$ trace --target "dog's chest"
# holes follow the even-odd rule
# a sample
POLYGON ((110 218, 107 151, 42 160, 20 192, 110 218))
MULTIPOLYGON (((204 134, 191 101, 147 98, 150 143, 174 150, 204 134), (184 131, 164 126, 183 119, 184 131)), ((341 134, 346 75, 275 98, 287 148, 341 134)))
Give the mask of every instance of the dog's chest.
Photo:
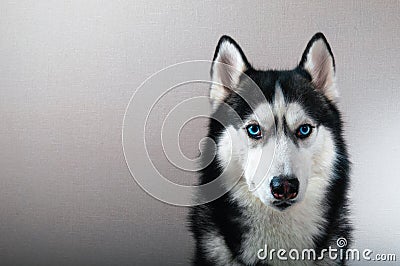
POLYGON ((250 209, 247 210, 249 218, 246 222, 249 230, 243 234, 243 240, 241 246, 241 257, 243 261, 255 263, 259 260, 257 254, 260 249, 264 249, 262 255, 268 256, 264 262, 273 265, 289 265, 293 262, 296 265, 302 264, 307 265, 311 262, 304 261, 302 262, 296 261, 279 261, 276 254, 279 249, 286 249, 286 257, 290 250, 295 249, 301 253, 304 249, 314 248, 313 238, 320 233, 324 221, 321 214, 317 209, 302 209, 300 205, 296 208, 286 212, 279 212, 268 209, 267 211, 262 206, 258 207, 264 210, 250 209), (275 251, 272 255, 272 261, 268 261, 273 248, 275 251))

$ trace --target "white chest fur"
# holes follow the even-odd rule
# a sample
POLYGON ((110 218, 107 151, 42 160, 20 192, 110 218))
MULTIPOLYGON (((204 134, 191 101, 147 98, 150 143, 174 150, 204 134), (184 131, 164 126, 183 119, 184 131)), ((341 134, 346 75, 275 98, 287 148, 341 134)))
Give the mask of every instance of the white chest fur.
MULTIPOLYGON (((323 216, 323 207, 321 204, 322 195, 321 191, 313 193, 307 193, 307 196, 300 202, 283 211, 276 210, 271 207, 267 207, 259 200, 249 194, 247 187, 239 185, 232 191, 235 198, 238 198, 246 218, 245 224, 251 229, 244 233, 241 255, 242 260, 249 263, 253 263, 257 261, 257 252, 267 244, 268 251, 283 249, 288 252, 292 249, 297 249, 300 253, 305 249, 310 249, 314 247, 314 243, 313 238, 319 234, 325 223, 323 216)), ((297 265, 308 265, 313 263, 310 261, 280 261, 275 255, 269 264, 276 265, 288 265, 292 264, 297 265)), ((309 189, 321 187, 320 182, 326 182, 326 180, 320 179, 310 179, 309 189)))

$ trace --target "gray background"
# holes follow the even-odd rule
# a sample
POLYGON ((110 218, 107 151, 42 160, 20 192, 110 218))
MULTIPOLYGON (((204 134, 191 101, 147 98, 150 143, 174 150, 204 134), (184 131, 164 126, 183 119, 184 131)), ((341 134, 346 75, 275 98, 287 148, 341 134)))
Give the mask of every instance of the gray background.
MULTIPOLYGON (((260 67, 294 67, 307 42, 316 31, 323 31, 329 40, 336 56, 338 77, 347 135, 353 162, 352 204, 356 235, 355 247, 372 249, 376 252, 394 252, 400 257, 399 172, 400 66, 400 1, 346 1, 321 4, 317 1, 271 2, 158 1, 2 1, 0 6, 0 261, 2 265, 32 264, 73 265, 186 264, 194 246, 185 226, 186 208, 170 206, 154 199, 141 190, 131 177, 124 160, 121 142, 122 121, 125 109, 133 92, 151 74, 173 63, 196 59, 211 59, 220 34, 231 34, 241 45, 251 62, 260 67)), ((196 155, 199 140, 205 132, 203 127, 182 135, 188 154, 196 155)), ((206 94, 206 88, 188 88, 187 98, 193 93, 206 94)), ((166 171, 172 167, 160 158, 159 166, 166 171)), ((159 142, 155 139, 149 150, 157 151, 159 142)), ((179 176, 182 182, 193 176, 179 176)))

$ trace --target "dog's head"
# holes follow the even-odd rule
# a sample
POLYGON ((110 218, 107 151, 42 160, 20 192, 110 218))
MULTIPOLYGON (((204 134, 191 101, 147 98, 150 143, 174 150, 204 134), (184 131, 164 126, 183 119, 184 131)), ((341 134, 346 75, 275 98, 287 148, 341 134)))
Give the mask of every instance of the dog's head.
POLYGON ((335 64, 333 55, 329 45, 323 34, 317 33, 309 42, 297 67, 292 70, 282 71, 269 70, 261 71, 253 68, 236 42, 229 37, 223 35, 217 46, 211 70, 212 84, 210 94, 214 115, 224 119, 224 125, 215 135, 217 146, 217 161, 227 176, 240 172, 240 181, 253 196, 266 205, 282 210, 308 197, 316 197, 323 194, 333 175, 335 161, 340 155, 336 147, 341 137, 341 120, 336 105, 338 95, 335 83, 335 64))

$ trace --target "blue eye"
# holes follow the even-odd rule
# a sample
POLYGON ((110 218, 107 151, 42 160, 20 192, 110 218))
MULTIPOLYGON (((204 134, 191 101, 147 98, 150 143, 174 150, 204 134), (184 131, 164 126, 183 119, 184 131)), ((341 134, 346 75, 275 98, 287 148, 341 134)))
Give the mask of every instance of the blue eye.
POLYGON ((251 138, 258 139, 262 137, 260 126, 256 124, 251 124, 246 127, 246 129, 248 134, 251 138))
POLYGON ((301 139, 307 138, 307 137, 311 135, 313 128, 311 125, 307 124, 303 124, 298 128, 296 132, 296 136, 301 139))

